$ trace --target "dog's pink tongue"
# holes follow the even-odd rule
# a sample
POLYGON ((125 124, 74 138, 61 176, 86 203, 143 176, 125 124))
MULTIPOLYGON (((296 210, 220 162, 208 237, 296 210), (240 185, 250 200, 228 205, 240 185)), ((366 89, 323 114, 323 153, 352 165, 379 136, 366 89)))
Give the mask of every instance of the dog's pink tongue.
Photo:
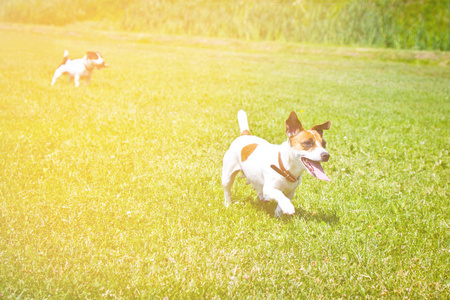
POLYGON ((320 163, 319 162, 309 161, 311 166, 313 167, 314 171, 314 173, 318 179, 323 180, 330 182, 331 181, 324 172, 322 167, 320 163))

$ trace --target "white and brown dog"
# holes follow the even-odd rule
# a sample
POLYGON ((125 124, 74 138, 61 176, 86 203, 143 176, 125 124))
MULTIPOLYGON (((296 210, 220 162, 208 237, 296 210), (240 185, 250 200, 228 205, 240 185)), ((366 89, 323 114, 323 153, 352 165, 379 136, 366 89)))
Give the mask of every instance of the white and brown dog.
POLYGON ((322 180, 330 181, 324 172, 320 162, 327 162, 331 156, 325 149, 325 142, 323 138, 323 132, 331 127, 330 121, 315 126, 308 130, 304 129, 295 112, 291 112, 285 123, 288 140, 280 145, 274 145, 261 138, 250 135, 246 113, 242 110, 237 113, 241 136, 234 140, 229 149, 224 156, 223 163, 222 184, 224 188, 225 204, 227 208, 231 202, 231 187, 238 172, 242 171, 242 177, 247 177, 247 184, 252 184, 260 199, 264 201, 275 200, 278 205, 274 214, 280 218, 283 213, 290 215, 295 214, 295 209, 291 202, 297 187, 300 183, 302 174, 306 170, 313 176, 322 180))
POLYGON ((70 83, 73 79, 76 87, 78 87, 80 83, 80 79, 86 79, 86 85, 90 82, 94 68, 100 69, 108 66, 102 57, 100 53, 91 51, 87 52, 83 58, 72 60, 68 58, 69 54, 67 50, 65 50, 62 63, 60 65, 56 70, 53 77, 51 84, 53 86, 58 78, 63 75, 67 73, 70 83))

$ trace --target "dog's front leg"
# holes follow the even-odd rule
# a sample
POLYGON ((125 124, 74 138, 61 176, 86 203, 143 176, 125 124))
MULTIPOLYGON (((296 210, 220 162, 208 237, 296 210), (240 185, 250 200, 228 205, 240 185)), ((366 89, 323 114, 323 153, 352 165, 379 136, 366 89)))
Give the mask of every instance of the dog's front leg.
POLYGON ((263 189, 263 195, 264 199, 269 200, 275 200, 278 204, 275 214, 276 216, 281 217, 282 213, 290 215, 292 215, 295 213, 295 209, 291 202, 289 198, 288 198, 279 190, 269 186, 265 185, 263 189))

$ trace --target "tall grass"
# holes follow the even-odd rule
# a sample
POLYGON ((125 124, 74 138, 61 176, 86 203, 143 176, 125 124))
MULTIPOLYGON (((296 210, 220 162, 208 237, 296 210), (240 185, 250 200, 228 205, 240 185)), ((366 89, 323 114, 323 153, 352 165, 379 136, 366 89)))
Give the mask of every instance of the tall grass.
POLYGON ((129 30, 146 31, 175 34, 179 33, 199 35, 237 37, 252 40, 286 40, 299 42, 371 46, 395 48, 404 48, 450 50, 449 37, 449 24, 450 6, 448 1, 432 2, 427 3, 407 1, 397 3, 388 1, 340 2, 315 3, 300 1, 289 3, 252 2, 224 3, 197 3, 146 1, 136 1, 126 9, 122 22, 122 27, 129 30))
POLYGON ((422 1, 411 0, 399 1, 375 0, 359 1, 328 1, 317 3, 297 0, 271 1, 208 1, 200 0, 188 1, 134 0, 126 2, 114 0, 80 0, 72 1, 62 0, 51 2, 32 0, 2 0, 0 4, 0 20, 52 24, 60 25, 77 21, 107 19, 115 20, 118 28, 133 31, 142 31, 154 33, 228 37, 252 40, 270 40, 343 45, 352 45, 410 49, 450 50, 450 0, 422 1))
POLYGON ((28 0, 0 0, 0 20, 11 22, 18 22, 51 25, 65 25, 75 22, 91 20, 118 19, 125 8, 127 4, 119 0, 54 0, 50 1, 28 0))

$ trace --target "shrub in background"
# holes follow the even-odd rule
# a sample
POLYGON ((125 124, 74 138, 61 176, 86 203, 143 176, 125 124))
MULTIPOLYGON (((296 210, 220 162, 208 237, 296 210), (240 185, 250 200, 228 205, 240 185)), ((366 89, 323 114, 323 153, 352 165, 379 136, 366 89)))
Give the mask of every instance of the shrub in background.
POLYGON ((375 0, 353 1, 349 0, 318 2, 296 0, 260 1, 244 1, 192 0, 188 1, 172 0, 133 0, 125 2, 118 0, 60 0, 47 2, 35 0, 0 0, 0 20, 31 23, 61 25, 79 21, 108 19, 116 22, 118 29, 166 34, 185 34, 189 35, 227 37, 252 40, 269 40, 344 45, 350 45, 429 50, 450 50, 450 0, 421 1, 413 0, 394 1, 384 0, 375 0))

